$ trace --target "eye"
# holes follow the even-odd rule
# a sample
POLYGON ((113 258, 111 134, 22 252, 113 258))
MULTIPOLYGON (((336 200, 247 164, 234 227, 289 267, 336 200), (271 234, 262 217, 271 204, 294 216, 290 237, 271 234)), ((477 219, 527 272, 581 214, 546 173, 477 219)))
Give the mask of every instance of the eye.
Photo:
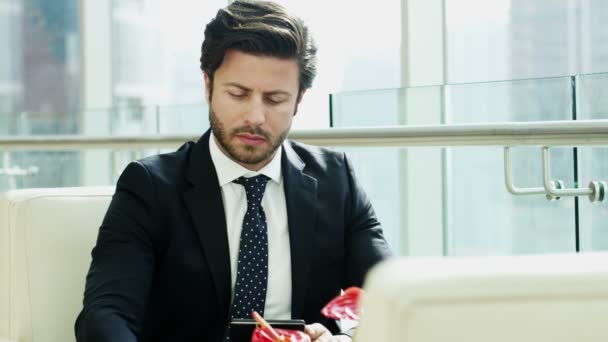
POLYGON ((247 96, 246 95, 245 93, 240 93, 228 92, 229 95, 234 98, 241 99, 247 96))
POLYGON ((277 105, 284 102, 286 100, 282 98, 275 98, 269 97, 265 100, 269 103, 275 105, 277 105))

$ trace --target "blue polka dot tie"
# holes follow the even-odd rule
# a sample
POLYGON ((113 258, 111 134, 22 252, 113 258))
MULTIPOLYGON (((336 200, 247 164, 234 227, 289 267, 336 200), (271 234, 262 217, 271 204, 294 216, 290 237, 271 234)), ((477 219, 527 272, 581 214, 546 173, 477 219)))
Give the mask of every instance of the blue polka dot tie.
POLYGON ((244 217, 240 240, 237 271, 233 304, 230 312, 231 318, 252 318, 251 313, 255 310, 263 317, 266 297, 268 268, 268 243, 266 218, 261 203, 269 177, 262 175, 249 178, 241 177, 233 181, 244 186, 247 199, 247 209, 244 217))

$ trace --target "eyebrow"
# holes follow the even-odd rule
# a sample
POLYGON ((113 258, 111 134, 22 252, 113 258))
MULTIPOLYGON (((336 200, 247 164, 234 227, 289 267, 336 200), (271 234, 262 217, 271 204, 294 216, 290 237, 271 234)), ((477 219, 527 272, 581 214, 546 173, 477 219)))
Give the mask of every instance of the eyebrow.
MULTIPOLYGON (((274 90, 270 91, 264 92, 265 95, 280 95, 293 96, 290 92, 282 90, 274 90)), ((232 86, 240 89, 246 91, 251 91, 251 89, 245 86, 235 82, 226 82, 221 85, 226 86, 232 86)))

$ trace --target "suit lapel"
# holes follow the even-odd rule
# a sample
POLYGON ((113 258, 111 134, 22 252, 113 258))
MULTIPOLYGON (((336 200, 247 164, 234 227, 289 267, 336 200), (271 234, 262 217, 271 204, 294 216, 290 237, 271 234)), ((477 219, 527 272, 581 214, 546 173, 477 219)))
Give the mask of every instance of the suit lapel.
POLYGON ((303 170, 305 165, 292 148, 288 142, 283 144, 282 167, 285 182, 284 186, 286 198, 290 243, 292 278, 292 318, 299 318, 303 316, 310 263, 312 252, 312 235, 316 217, 315 205, 317 196, 317 183, 316 179, 304 173, 303 170))
MULTIPOLYGON (((215 285, 220 317, 227 321, 231 290, 230 259, 227 233, 223 202, 215 168, 212 162, 208 145, 211 131, 207 131, 194 146, 190 155, 190 162, 187 173, 187 179, 193 186, 184 192, 185 204, 191 216, 215 285)), ((292 317, 300 319, 303 315, 311 256, 313 252, 313 230, 316 219, 317 180, 303 172, 305 165, 289 144, 284 142, 282 160, 290 242, 292 278, 292 317)))
POLYGON ((215 169, 211 159, 208 144, 211 131, 207 131, 194 146, 191 152, 187 175, 187 179, 193 186, 184 192, 184 199, 188 210, 191 216, 203 250, 216 290, 218 301, 220 317, 227 319, 231 288, 230 271, 230 259, 226 224, 221 191, 215 169))

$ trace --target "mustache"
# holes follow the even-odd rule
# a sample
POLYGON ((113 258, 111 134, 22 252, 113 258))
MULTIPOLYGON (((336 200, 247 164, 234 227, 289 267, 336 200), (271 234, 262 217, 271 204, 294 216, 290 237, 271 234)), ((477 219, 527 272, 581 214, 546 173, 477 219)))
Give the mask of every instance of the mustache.
POLYGON ((264 130, 259 127, 244 126, 242 127, 235 128, 232 132, 234 136, 234 134, 245 133, 255 135, 263 136, 265 138, 270 140, 272 135, 268 132, 264 130))

